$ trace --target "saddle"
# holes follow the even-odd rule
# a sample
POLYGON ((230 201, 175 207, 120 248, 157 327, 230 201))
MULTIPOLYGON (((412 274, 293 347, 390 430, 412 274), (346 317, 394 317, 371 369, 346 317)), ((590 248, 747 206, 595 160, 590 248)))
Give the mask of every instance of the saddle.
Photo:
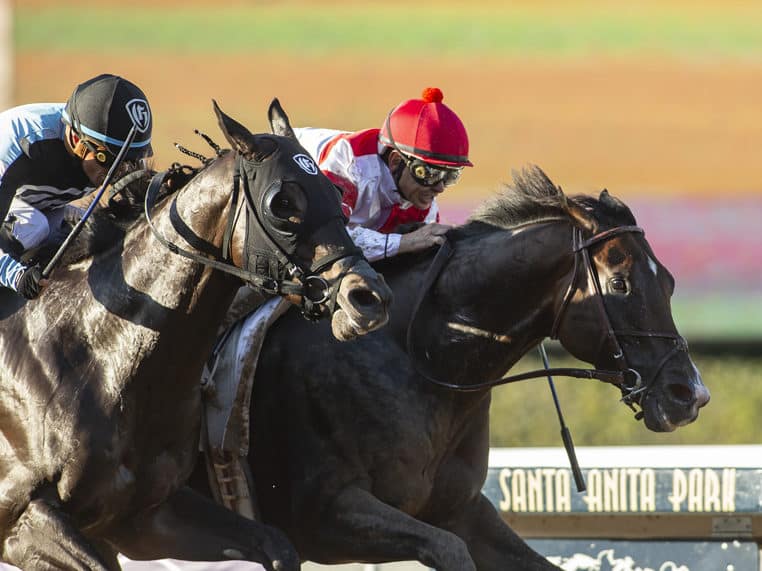
POLYGON ((200 447, 205 454, 209 483, 216 501, 228 508, 250 519, 259 519, 253 494, 253 479, 246 460, 249 449, 249 437, 251 396, 258 359, 268 329, 291 305, 280 297, 272 297, 252 312, 250 303, 257 303, 246 291, 234 301, 229 312, 233 314, 248 306, 249 312, 235 322, 221 335, 203 372, 201 382, 203 401, 203 423, 200 447))

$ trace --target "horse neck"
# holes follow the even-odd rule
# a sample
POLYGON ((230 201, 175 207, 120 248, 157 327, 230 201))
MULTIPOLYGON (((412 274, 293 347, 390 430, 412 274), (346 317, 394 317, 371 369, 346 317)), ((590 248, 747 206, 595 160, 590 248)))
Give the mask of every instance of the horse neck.
MULTIPOLYGON (((503 374, 529 350, 550 333, 556 311, 571 277, 574 265, 572 252, 570 223, 562 220, 510 230, 498 230, 458 241, 453 255, 430 292, 425 295, 431 300, 423 303, 415 319, 428 321, 419 334, 425 335, 430 361, 438 369, 441 380, 474 382, 503 374)), ((423 278, 419 266, 408 279, 407 288, 416 294, 397 296, 399 287, 395 287, 395 304, 401 303, 400 316, 406 317, 406 325, 411 320, 423 278)), ((395 334, 399 337, 401 330, 399 324, 395 334)))
MULTIPOLYGON (((204 301, 208 305, 223 305, 226 298, 232 298, 239 284, 218 272, 213 272, 199 263, 193 262, 172 252, 156 238, 149 226, 144 222, 127 235, 125 242, 125 278, 134 274, 135 284, 153 297, 158 298, 165 307, 182 310, 190 314, 200 309, 204 301), (145 268, 154 268, 148 273, 145 268)), ((233 161, 226 156, 209 167, 172 196, 153 209, 152 219, 159 232, 168 240, 183 249, 199 253, 203 256, 219 256, 224 228, 230 203, 233 161)))

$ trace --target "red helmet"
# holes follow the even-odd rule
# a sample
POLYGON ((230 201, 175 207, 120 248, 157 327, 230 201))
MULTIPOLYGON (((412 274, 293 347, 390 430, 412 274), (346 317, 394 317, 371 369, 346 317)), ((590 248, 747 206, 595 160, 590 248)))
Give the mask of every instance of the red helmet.
POLYGON ((418 158, 430 164, 452 167, 474 166, 468 159, 469 142, 466 130, 461 120, 449 107, 442 103, 443 95, 439 88, 425 88, 422 94, 422 99, 410 99, 399 104, 387 117, 380 131, 379 138, 381 143, 396 149, 404 154, 418 158))

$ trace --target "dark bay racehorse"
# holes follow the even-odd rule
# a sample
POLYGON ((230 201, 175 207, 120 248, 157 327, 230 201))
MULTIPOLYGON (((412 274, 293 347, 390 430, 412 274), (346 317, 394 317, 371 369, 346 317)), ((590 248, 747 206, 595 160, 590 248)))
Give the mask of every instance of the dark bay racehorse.
MULTIPOLYGON (((274 325, 262 350, 252 402, 250 463, 263 520, 282 529, 296 546, 302 558, 322 563, 416 560, 439 571, 527 569, 555 569, 511 531, 481 492, 488 466, 490 389, 478 383, 498 378, 544 338, 554 334, 574 356, 614 375, 628 403, 642 410, 647 428, 665 432, 693 421, 710 397, 672 320, 670 305, 674 279, 655 257, 627 207, 604 191, 599 198, 566 196, 536 167, 517 177, 513 189, 479 210, 467 224, 449 232, 453 255, 431 278, 434 253, 393 258, 378 266, 396 295, 389 326, 346 345, 334 342, 327 327, 309 327, 292 311, 274 325), (437 381, 476 390, 458 391, 430 382, 424 375, 437 381)), ((515 411, 519 422, 538 422, 515 411)))
POLYGON ((391 291, 357 252, 344 227, 336 191, 297 142, 276 99, 269 112, 274 135, 254 135, 215 107, 220 124, 234 151, 223 152, 179 190, 153 208, 146 198, 155 232, 143 217, 133 223, 120 239, 78 261, 61 265, 40 299, 28 303, 8 293, 0 298, 0 535, 3 560, 25 569, 118 570, 117 550, 134 559, 173 558, 208 561, 234 558, 263 562, 267 568, 294 569, 299 565, 292 547, 280 533, 229 512, 183 486, 197 455, 200 418, 199 377, 229 303, 244 281, 303 302, 302 310, 312 318, 331 315, 336 337, 351 338, 385 324, 391 291))

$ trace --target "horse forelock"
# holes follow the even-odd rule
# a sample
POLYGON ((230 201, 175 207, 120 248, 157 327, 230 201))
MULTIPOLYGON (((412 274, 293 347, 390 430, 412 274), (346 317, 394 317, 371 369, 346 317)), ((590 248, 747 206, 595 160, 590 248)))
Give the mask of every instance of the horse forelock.
POLYGON ((560 187, 555 185, 542 169, 534 164, 512 173, 512 182, 505 184, 500 194, 482 204, 469 218, 467 222, 479 222, 505 229, 511 229, 521 225, 549 220, 568 219, 575 224, 574 218, 570 213, 570 204, 583 209, 600 227, 609 227, 635 224, 635 220, 628 207, 622 202, 603 191, 599 198, 585 195, 566 196, 560 187))

